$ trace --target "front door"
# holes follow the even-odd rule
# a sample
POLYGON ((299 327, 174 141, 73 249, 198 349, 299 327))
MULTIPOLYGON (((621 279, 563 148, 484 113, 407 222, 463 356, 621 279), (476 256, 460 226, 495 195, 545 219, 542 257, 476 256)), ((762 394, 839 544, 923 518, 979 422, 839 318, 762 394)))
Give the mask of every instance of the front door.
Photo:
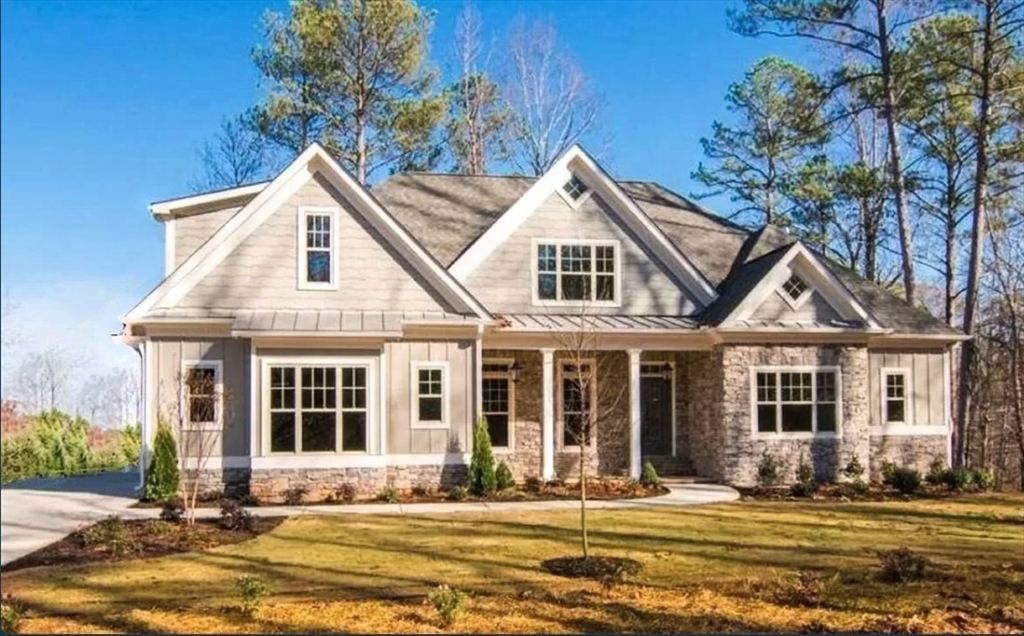
POLYGON ((672 368, 664 364, 646 364, 641 366, 641 451, 643 456, 672 456, 672 417, 673 413, 672 394, 672 368))

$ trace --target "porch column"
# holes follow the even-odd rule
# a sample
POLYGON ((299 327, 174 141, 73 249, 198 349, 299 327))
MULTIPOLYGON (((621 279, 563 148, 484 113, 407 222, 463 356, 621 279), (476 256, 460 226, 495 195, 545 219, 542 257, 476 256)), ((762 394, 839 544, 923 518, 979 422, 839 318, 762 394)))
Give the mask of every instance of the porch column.
POLYGON ((629 356, 630 434, 629 448, 630 452, 629 473, 631 478, 638 479, 641 474, 641 413, 640 390, 641 382, 640 363, 641 349, 629 349, 627 352, 629 356))
POLYGON ((542 478, 546 480, 554 479, 555 474, 554 465, 554 353, 555 349, 540 349, 543 357, 542 369, 543 402, 542 435, 543 452, 542 457, 542 478))

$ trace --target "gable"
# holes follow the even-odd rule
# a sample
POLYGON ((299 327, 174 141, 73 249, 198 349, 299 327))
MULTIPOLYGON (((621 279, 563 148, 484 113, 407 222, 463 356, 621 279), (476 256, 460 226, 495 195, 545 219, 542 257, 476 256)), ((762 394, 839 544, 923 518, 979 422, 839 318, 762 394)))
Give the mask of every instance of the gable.
POLYGON ((788 303, 777 289, 776 293, 770 294, 758 308, 752 313, 751 319, 761 321, 822 323, 826 324, 836 321, 843 320, 842 316, 835 310, 821 294, 816 291, 811 291, 807 299, 797 308, 788 303))
POLYGON ((252 309, 308 309, 373 311, 396 310, 434 312, 455 310, 420 277, 414 266, 392 248, 381 234, 367 222, 348 200, 332 186, 321 172, 317 172, 256 228, 211 271, 198 282, 175 306, 181 308, 252 309), (306 207, 337 210, 335 234, 337 247, 335 273, 338 278, 337 290, 300 290, 298 258, 299 210, 306 207))
POLYGON ((465 279, 466 287, 492 311, 503 313, 572 313, 572 308, 556 308, 534 304, 535 266, 535 244, 548 239, 563 239, 584 242, 591 241, 612 242, 618 246, 620 304, 615 307, 587 306, 587 313, 669 315, 687 315, 696 311, 698 304, 685 287, 642 241, 623 222, 599 193, 593 192, 575 209, 559 192, 551 192, 465 279))

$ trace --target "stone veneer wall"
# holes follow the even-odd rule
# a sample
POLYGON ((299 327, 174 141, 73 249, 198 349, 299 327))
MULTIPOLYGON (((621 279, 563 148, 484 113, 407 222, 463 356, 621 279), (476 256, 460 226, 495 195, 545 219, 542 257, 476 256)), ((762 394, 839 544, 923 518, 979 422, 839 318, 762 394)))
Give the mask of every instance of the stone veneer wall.
POLYGON ((871 479, 877 481, 881 480, 882 467, 885 462, 892 462, 898 466, 914 468, 924 475, 929 471, 930 465, 936 458, 940 458, 945 464, 947 460, 948 443, 946 435, 915 436, 896 436, 872 435, 870 442, 870 452, 871 460, 869 471, 871 479))
MULTIPOLYGON (((209 493, 222 493, 227 496, 234 497, 249 494, 250 468, 224 468, 222 469, 204 469, 199 472, 200 485, 199 490, 200 494, 209 493)), ((182 475, 183 481, 191 478, 192 473, 184 470, 182 475)))
POLYGON ((443 465, 408 466, 392 466, 380 468, 296 469, 252 469, 248 492, 261 501, 279 502, 287 491, 296 489, 303 490, 305 500, 323 500, 330 495, 337 496, 342 486, 351 485, 358 496, 373 496, 386 487, 407 490, 417 486, 429 488, 447 488, 465 483, 468 467, 464 464, 447 464, 443 465))
POLYGON ((785 482, 794 482, 796 469, 802 456, 813 464, 818 481, 837 481, 843 468, 855 455, 864 467, 870 466, 870 432, 869 425, 868 358, 866 346, 787 346, 721 346, 722 391, 721 395, 722 423, 724 437, 720 446, 705 446, 710 449, 719 448, 724 455, 720 460, 724 467, 721 477, 724 481, 739 485, 756 484, 758 464, 765 450, 773 454, 780 466, 780 477, 785 482), (839 366, 841 375, 841 437, 837 439, 820 438, 806 439, 758 439, 753 436, 751 420, 751 381, 750 370, 751 366, 839 366))
POLYGON ((722 424, 722 351, 717 349, 709 351, 680 352, 679 357, 677 400, 682 399, 684 407, 680 412, 681 433, 676 438, 686 440, 685 445, 678 447, 677 452, 689 461, 698 475, 720 481, 725 480, 725 430, 722 424))

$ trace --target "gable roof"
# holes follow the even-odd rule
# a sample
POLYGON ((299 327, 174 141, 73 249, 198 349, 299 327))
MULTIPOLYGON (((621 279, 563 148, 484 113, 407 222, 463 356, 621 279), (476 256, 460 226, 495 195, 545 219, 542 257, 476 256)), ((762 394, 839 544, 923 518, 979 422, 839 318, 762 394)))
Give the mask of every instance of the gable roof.
POLYGON ((344 193, 351 194, 353 206, 361 213, 379 224, 378 231, 405 251, 410 260, 450 303, 482 318, 489 318, 490 314, 400 223, 319 144, 313 143, 238 212, 232 217, 125 316, 125 322, 137 322, 156 306, 175 304, 200 280, 225 258, 268 217, 318 171, 344 193))

